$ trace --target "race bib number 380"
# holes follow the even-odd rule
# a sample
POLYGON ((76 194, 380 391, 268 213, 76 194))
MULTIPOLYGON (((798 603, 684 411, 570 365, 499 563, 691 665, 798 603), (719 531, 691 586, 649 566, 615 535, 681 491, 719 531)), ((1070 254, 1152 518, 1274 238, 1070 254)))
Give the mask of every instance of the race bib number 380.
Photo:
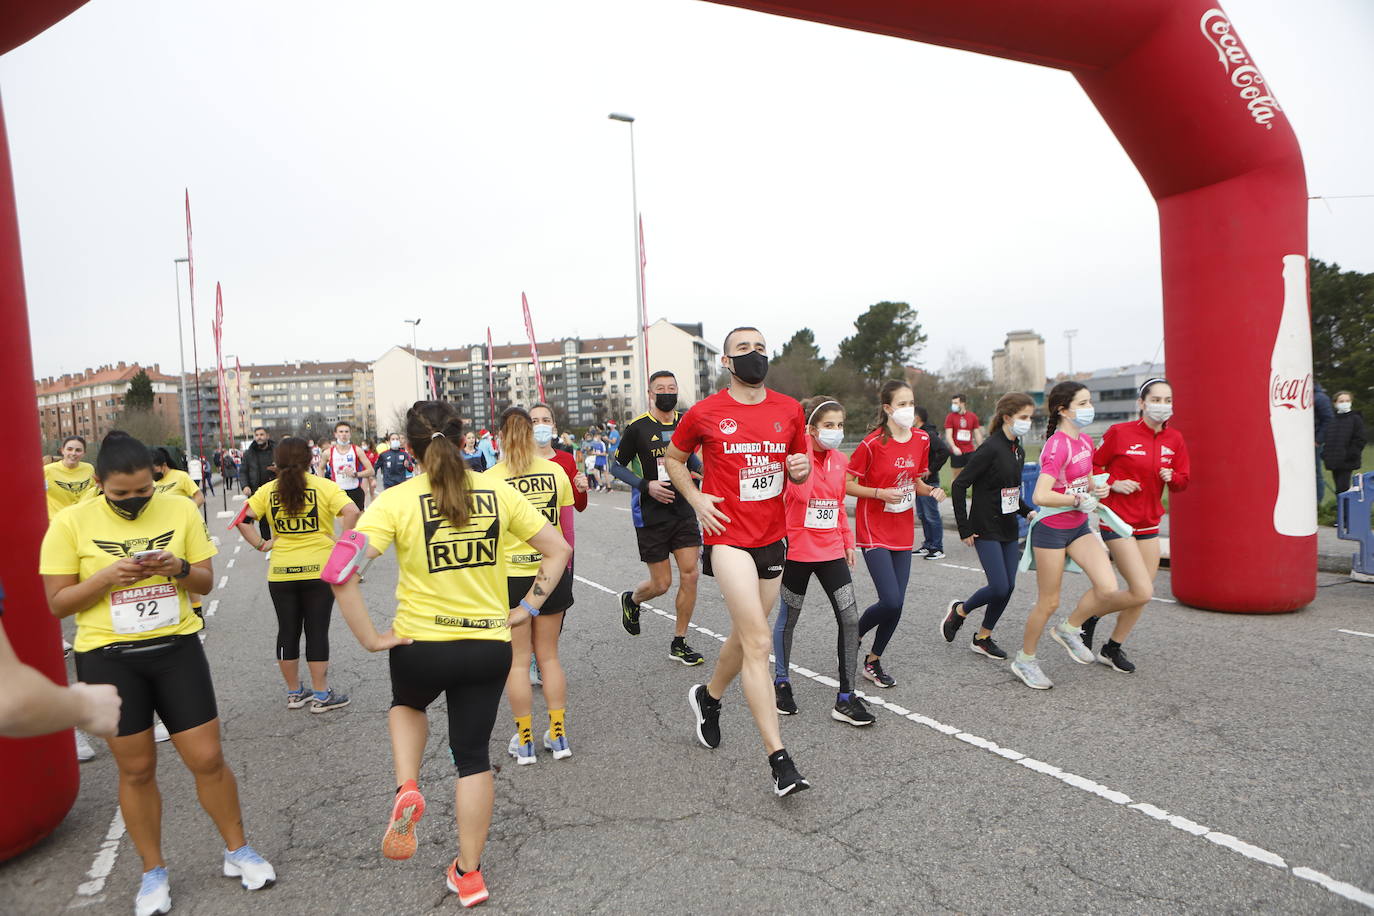
POLYGON ((739 471, 739 497, 742 502, 759 501, 781 496, 783 485, 783 472, 781 462, 769 462, 761 465, 746 467, 739 471))
POLYGON ((837 526, 838 516, 838 499, 813 498, 808 500, 807 510, 804 524, 805 528, 820 530, 831 530, 837 526))
POLYGON ((163 583, 116 590, 110 596, 112 623, 115 633, 132 635, 178 624, 180 617, 180 604, 176 584, 163 583))

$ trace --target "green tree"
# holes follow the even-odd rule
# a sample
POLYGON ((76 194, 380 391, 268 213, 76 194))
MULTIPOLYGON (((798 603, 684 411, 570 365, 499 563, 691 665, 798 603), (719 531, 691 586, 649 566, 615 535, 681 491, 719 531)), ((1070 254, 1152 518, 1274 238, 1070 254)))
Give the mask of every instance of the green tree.
POLYGON ((908 303, 883 301, 870 306, 854 323, 856 333, 840 342, 836 359, 848 362, 875 386, 887 378, 903 378, 904 366, 916 364, 927 339, 920 325, 916 311, 908 303))
POLYGON ((151 381, 145 370, 140 369, 131 380, 123 401, 123 408, 133 410, 151 410, 154 404, 154 395, 151 381))
POLYGON ((815 342, 814 332, 808 328, 803 328, 796 333, 770 361, 769 387, 795 398, 803 399, 818 393, 827 364, 815 342))
POLYGON ((1355 395, 1357 406, 1369 404, 1374 398, 1374 347, 1369 346, 1374 325, 1374 273, 1342 271, 1338 264, 1327 264, 1317 259, 1309 259, 1310 295, 1312 323, 1314 374, 1331 395, 1340 390, 1349 390, 1355 395))

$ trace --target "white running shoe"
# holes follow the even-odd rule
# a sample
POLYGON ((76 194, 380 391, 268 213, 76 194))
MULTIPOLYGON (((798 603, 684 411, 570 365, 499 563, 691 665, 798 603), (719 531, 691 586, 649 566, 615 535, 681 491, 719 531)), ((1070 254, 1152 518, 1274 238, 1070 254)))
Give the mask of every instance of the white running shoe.
POLYGON ((1084 643, 1081 637, 1081 628, 1071 626, 1066 621, 1051 628, 1050 634, 1053 640, 1063 647, 1074 661, 1080 664, 1091 664, 1096 660, 1093 652, 1084 643))
POLYGON ((76 757, 79 762, 85 762, 93 759, 96 754, 93 746, 85 733, 79 730, 75 730, 75 747, 76 757))
POLYGON ((165 726, 160 720, 156 720, 154 726, 153 732, 155 742, 160 743, 170 740, 170 734, 165 726))
POLYGON ((520 740, 520 736, 518 732, 512 736, 508 746, 508 754, 515 759, 517 764, 523 766, 537 763, 536 751, 532 741, 523 743, 520 740))
POLYGON ((223 860, 223 876, 240 878, 243 887, 248 890, 257 890, 276 880, 276 875, 272 866, 247 844, 233 852, 225 850, 223 860))
POLYGON ((135 916, 152 916, 169 913, 171 907, 170 888, 167 869, 161 866, 144 873, 140 889, 135 902, 135 916))
POLYGON ((1053 683, 1042 671, 1036 659, 1032 658, 1024 660, 1018 657, 1013 660, 1010 667, 1013 673, 1029 687, 1040 690, 1053 688, 1053 683))

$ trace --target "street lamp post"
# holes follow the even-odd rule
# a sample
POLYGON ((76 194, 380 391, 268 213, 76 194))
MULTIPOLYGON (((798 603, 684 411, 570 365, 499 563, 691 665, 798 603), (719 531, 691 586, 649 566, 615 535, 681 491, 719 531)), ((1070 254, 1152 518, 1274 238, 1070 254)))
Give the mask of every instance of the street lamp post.
POLYGON ((1068 350, 1068 356, 1069 378, 1073 380, 1074 374, 1073 369, 1072 346, 1073 339, 1078 333, 1078 329, 1070 329, 1063 332, 1067 342, 1068 350))
POLYGON ((417 370, 416 373, 416 401, 422 400, 421 393, 421 382, 422 370, 418 354, 417 341, 417 329, 422 319, 418 318, 415 319, 404 319, 405 323, 410 324, 412 328, 412 354, 416 361, 417 370))
POLYGON ((189 262, 187 258, 175 258, 174 263, 174 275, 176 291, 180 372, 179 378, 180 388, 180 401, 183 431, 183 449, 189 455, 191 446, 190 433, 189 410, 184 361, 184 341, 182 329, 182 312, 180 294, 179 269, 177 265, 189 262))
POLYGON ((631 115, 613 112, 608 115, 609 119, 626 123, 629 127, 632 192, 632 237, 635 269, 636 311, 633 325, 636 329, 635 337, 639 344, 639 352, 635 372, 636 390, 632 402, 634 412, 638 414, 647 402, 647 340, 644 320, 643 283, 638 224, 639 214, 637 203, 637 183, 633 125, 635 118, 631 115))

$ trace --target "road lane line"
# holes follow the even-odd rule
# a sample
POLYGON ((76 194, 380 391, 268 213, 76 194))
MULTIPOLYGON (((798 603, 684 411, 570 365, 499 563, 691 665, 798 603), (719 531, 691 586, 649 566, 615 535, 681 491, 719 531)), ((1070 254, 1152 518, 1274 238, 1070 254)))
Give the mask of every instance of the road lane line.
POLYGON ((216 615, 219 599, 214 599, 209 602, 205 609, 205 615, 207 618, 216 615))
POLYGON ((219 590, 225 588, 227 584, 228 578, 227 574, 222 576, 219 582, 218 586, 219 590))
POLYGON ((231 558, 228 562, 226 568, 231 569, 233 568, 236 562, 236 558, 231 558))
POLYGON ((242 544, 236 544, 234 550, 235 554, 239 553, 242 547, 242 544))
POLYGON ((87 873, 88 880, 77 887, 76 894, 83 896, 95 896, 103 890, 107 878, 113 869, 118 853, 118 848, 125 831, 125 825, 120 811, 117 806, 114 815, 100 848, 97 852, 87 873))
MULTIPOLYGON (((860 691, 855 692, 874 706, 993 754, 1115 804, 1125 806, 1190 835, 1201 838, 1257 862, 1282 870, 1289 870, 1295 876, 1312 882, 1341 897, 1374 909, 1374 894, 1304 866, 1291 866, 1278 854, 1144 802, 1134 802, 1128 795, 1096 782, 959 729, 860 691)), ((816 682, 828 685, 830 679, 791 663, 790 669, 816 682)), ((580 575, 574 575, 575 580, 610 595, 619 595, 614 590, 580 575)), ((675 615, 644 602, 641 606, 668 620, 676 620, 675 615)), ((724 642, 726 637, 690 623, 690 627, 724 642)))
POLYGON ((1374 638, 1374 633, 1370 633, 1345 629, 1341 629, 1337 628, 1336 632, 1344 633, 1350 635, 1370 638, 1374 638))

